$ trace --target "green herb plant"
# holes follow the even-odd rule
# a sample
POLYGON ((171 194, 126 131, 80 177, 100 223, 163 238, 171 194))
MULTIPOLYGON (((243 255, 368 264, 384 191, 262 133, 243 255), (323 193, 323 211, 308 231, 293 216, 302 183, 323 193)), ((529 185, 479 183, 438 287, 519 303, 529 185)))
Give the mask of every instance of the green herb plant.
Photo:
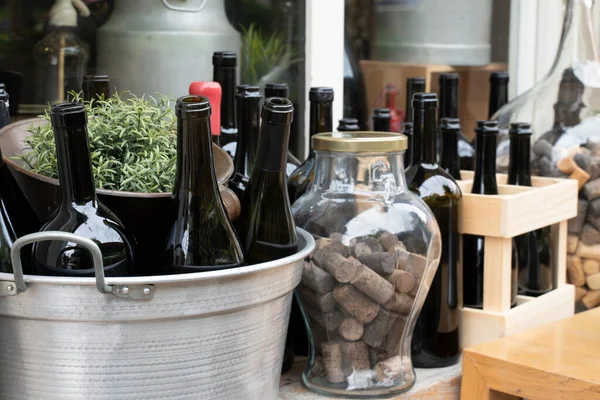
MULTIPOLYGON (((129 93, 124 100, 123 94, 115 93, 110 98, 93 100, 86 104, 90 152, 96 187, 112 190, 150 193, 171 191, 176 171, 176 120, 169 98, 159 94, 158 99, 149 96, 137 97, 129 93)), ((51 178, 58 178, 58 171, 54 138, 48 109, 43 118, 49 123, 39 126, 31 126, 28 130, 31 134, 25 140, 25 149, 15 158, 24 161, 32 171, 51 178)), ((82 102, 80 93, 70 92, 69 101, 82 102)))

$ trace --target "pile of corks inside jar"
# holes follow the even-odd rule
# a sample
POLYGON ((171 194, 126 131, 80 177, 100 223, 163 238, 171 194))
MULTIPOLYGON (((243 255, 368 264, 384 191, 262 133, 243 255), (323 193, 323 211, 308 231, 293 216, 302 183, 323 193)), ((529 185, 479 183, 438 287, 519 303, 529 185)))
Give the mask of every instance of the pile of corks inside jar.
POLYGON ((352 239, 346 245, 342 243, 343 235, 335 232, 327 238, 318 238, 315 252, 305 260, 302 279, 298 291, 309 318, 318 356, 314 374, 324 376, 329 383, 353 382, 352 373, 367 371, 372 376, 362 377, 368 381, 363 388, 373 385, 393 385, 404 368, 410 373, 410 366, 403 365, 399 355, 401 342, 408 317, 413 305, 427 262, 426 257, 408 251, 395 234, 385 232, 352 239))
POLYGON ((531 168, 537 168, 540 175, 576 179, 579 185, 578 216, 568 221, 567 262, 567 274, 568 282, 576 286, 576 300, 588 309, 600 306, 600 142, 589 141, 584 145, 574 148, 565 157, 560 157, 556 163, 552 163, 553 146, 545 140, 540 140, 535 144, 533 149, 535 157, 531 168))

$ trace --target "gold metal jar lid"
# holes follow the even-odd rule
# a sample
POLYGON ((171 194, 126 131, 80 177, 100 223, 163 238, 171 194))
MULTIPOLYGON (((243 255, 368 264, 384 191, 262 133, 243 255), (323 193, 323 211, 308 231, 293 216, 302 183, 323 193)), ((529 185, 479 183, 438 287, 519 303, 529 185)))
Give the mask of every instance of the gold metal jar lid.
POLYGON ((403 151, 407 150, 407 137, 403 134, 387 132, 374 132, 364 131, 362 132, 347 132, 321 133, 317 134, 312 137, 312 145, 313 149, 319 151, 342 152, 372 152, 385 153, 403 151))

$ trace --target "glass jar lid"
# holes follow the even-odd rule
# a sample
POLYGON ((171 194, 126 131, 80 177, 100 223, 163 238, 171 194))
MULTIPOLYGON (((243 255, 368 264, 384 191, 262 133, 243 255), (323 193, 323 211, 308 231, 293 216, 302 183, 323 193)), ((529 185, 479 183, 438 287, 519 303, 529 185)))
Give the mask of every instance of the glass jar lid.
POLYGON ((370 152, 385 153, 403 151, 407 150, 407 137, 403 134, 387 132, 366 132, 345 132, 323 133, 316 134, 312 138, 312 145, 314 150, 319 151, 342 152, 370 152))

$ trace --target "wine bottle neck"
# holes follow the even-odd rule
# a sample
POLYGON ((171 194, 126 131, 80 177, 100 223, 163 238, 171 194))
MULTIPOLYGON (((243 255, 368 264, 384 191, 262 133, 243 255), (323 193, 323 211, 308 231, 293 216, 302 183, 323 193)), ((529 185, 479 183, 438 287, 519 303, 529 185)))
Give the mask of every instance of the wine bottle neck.
POLYGON ((458 112, 459 90, 458 84, 455 85, 445 85, 441 86, 440 90, 439 111, 439 118, 459 118, 458 112))
POLYGON ((285 176, 287 153, 290 131, 290 125, 286 124, 275 124, 267 122, 263 119, 258 142, 258 145, 252 176, 261 171, 277 173, 285 180, 285 176))
POLYGON ((488 119, 491 120, 493 115, 503 106, 508 102, 508 82, 498 82, 491 85, 490 88, 490 95, 488 109, 488 119))
POLYGON ((508 176, 508 183, 513 185, 526 186, 531 186, 530 153, 530 147, 531 135, 510 135, 510 152, 508 176))
POLYGON ((460 160, 458 154, 458 144, 459 134, 460 134, 458 130, 450 129, 445 130, 441 129, 442 144, 441 167, 447 171, 453 176, 456 175, 452 172, 460 171, 460 160))
POLYGON ((484 133, 477 133, 476 142, 476 162, 474 178, 472 189, 472 193, 479 194, 488 194, 490 195, 498 193, 496 178, 496 149, 497 139, 496 134, 484 133))
POLYGON ((415 160, 413 157, 413 165, 424 163, 429 164, 437 164, 437 137, 436 108, 430 108, 428 109, 415 109, 413 113, 414 118, 413 125, 413 156, 417 155, 415 160))
POLYGON ((210 128, 210 118, 178 118, 178 157, 182 158, 177 164, 177 173, 176 180, 178 187, 175 187, 175 195, 181 201, 190 201, 194 198, 200 198, 203 204, 212 204, 216 201, 220 201, 217 181, 213 165, 213 159, 212 140, 210 128))
POLYGON ((236 133, 232 132, 236 129, 235 110, 234 106, 236 86, 236 67, 225 67, 223 66, 218 74, 221 79, 220 83, 222 88, 221 117, 221 129, 223 133, 227 134, 236 133))
POLYGON ((416 93, 420 93, 425 92, 425 88, 424 81, 414 82, 409 81, 407 85, 406 100, 406 109, 405 122, 413 122, 413 110, 412 105, 413 95, 416 93))
MULTIPOLYGON (((309 136, 311 137, 318 133, 329 132, 333 132, 333 121, 332 102, 318 102, 314 101, 310 103, 310 119, 309 136)), ((309 142, 310 152, 309 157, 314 157, 314 152, 310 143, 309 142)))
POLYGON ((87 130, 85 126, 79 126, 75 127, 59 127, 54 129, 58 167, 59 180, 61 191, 61 201, 63 205, 70 206, 74 204, 81 205, 95 200, 96 196, 89 147, 87 130))
POLYGON ((261 98, 258 92, 256 96, 239 96, 237 99, 237 114, 238 136, 237 148, 235 158, 235 172, 248 177, 251 173, 254 164, 258 141, 259 133, 260 111, 260 104, 261 98))

